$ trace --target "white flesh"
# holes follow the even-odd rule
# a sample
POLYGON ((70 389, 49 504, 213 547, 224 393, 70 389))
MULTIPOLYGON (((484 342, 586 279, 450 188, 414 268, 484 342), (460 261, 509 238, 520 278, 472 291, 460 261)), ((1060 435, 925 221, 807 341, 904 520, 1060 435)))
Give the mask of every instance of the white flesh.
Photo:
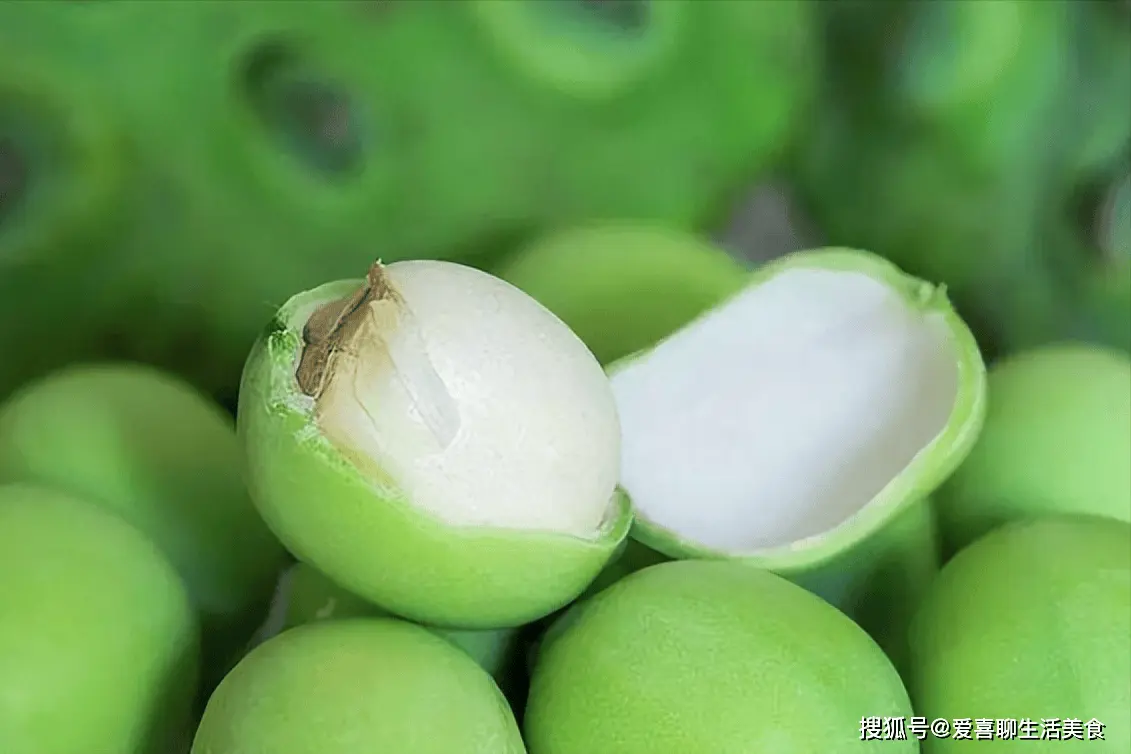
POLYGON ((318 406, 319 424, 325 434, 364 468, 371 463, 400 488, 409 502, 455 525, 555 531, 593 538, 605 520, 617 481, 619 466, 619 425, 610 385, 598 362, 567 326, 529 296, 507 283, 475 269, 445 262, 413 261, 387 265, 385 273, 406 304, 407 313, 375 320, 362 331, 353 357, 340 358, 318 406))
POLYGON ((612 379, 622 427, 622 483, 642 517, 699 544, 734 553, 777 547, 832 530, 868 504, 946 426, 958 389, 957 359, 942 317, 914 311, 889 287, 861 273, 795 268, 747 290, 616 373, 612 379))

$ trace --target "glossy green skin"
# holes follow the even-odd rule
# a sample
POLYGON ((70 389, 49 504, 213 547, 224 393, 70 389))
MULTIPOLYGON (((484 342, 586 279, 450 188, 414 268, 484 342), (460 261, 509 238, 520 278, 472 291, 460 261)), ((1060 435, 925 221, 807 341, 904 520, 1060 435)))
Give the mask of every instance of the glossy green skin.
POLYGON ((323 622, 288 630, 255 649, 225 678, 209 702, 192 747, 192 754, 356 754, 363 752, 409 754, 526 754, 514 716, 492 679, 463 652, 424 628, 387 617, 323 622))
POLYGON ((32 486, 0 485, 0 623, 0 740, 4 754, 169 754, 169 744, 187 723, 198 674, 198 628, 193 607, 178 577, 153 544, 116 517, 76 497, 32 486))
MULTIPOLYGON (((816 574, 807 575, 786 574, 787 578, 828 601, 849 616, 873 638, 900 673, 906 669, 908 660, 907 631, 913 616, 941 566, 937 525, 929 500, 922 500, 910 506, 862 547, 844 555, 816 574)), ((578 601, 587 599, 640 570, 672 559, 630 537, 620 555, 606 567, 578 601)), ((554 620, 546 620, 543 634, 533 649, 559 630, 564 623, 559 613, 554 620)), ((533 668, 535 651, 530 651, 527 664, 533 668)))
POLYGON ((879 649, 858 626, 823 600, 771 573, 731 562, 690 560, 655 565, 631 575, 573 608, 546 638, 537 660, 524 722, 530 754, 657 754, 745 754, 749 752, 788 752, 800 754, 849 754, 853 752, 918 752, 917 741, 859 741, 860 717, 912 715, 910 702, 898 674, 879 649))
MULTIPOLYGON (((287 605, 283 628, 287 629, 324 620, 339 620, 358 617, 397 617, 382 608, 366 601, 337 585, 326 576, 307 564, 299 563, 290 569, 287 605)), ((508 680, 518 643, 518 629, 506 629, 475 631, 435 628, 434 632, 450 641, 469 655, 492 676, 504 691, 508 691, 508 680)))
POLYGON ((514 628, 545 617, 576 599, 609 563, 628 534, 633 517, 630 501, 619 488, 613 492, 606 520, 591 539, 557 532, 453 525, 416 507, 395 484, 372 473, 364 473, 320 432, 307 398, 300 393, 295 374, 306 316, 318 305, 352 296, 362 285, 362 280, 344 280, 326 284, 292 297, 266 328, 250 354, 244 370, 239 397, 237 429, 244 451, 246 478, 252 499, 267 524, 291 552, 354 594, 399 615, 427 625, 467 629, 514 628))
MULTIPOLYGON (((712 217, 732 190, 754 178, 782 152, 815 82, 817 63, 810 5, 802 0, 767 3, 712 3, 666 0, 654 26, 635 33, 612 28, 587 3, 407 2, 174 2, 0 3, 0 166, 19 155, 30 178, 22 190, 18 178, 0 206, 0 321, 21 323, 0 331, 0 395, 25 380, 78 357, 131 357, 176 370, 209 390, 234 396, 241 364, 263 322, 290 294, 364 269, 375 258, 458 257, 484 263, 530 231, 598 217, 638 217, 688 226, 712 217), (585 52, 585 78, 570 74, 578 52, 585 52)), ((0 168, 0 182, 13 180, 11 165, 0 168)))
POLYGON ((1123 352, 1085 344, 1063 343, 1017 353, 993 365, 988 376, 990 398, 983 430, 970 454, 936 497, 938 515, 947 552, 952 553, 1006 522, 1042 515, 1071 513, 1104 516, 1131 523, 1131 356, 1123 352))
POLYGON ((286 552, 260 519, 243 486, 241 453, 232 420, 221 408, 176 377, 140 365, 101 364, 70 367, 27 385, 0 406, 0 482, 31 482, 71 493, 116 514, 148 535, 178 570, 203 618, 207 662, 223 666, 251 635, 268 603, 286 552))
POLYGON ((1106 725, 1103 741, 1027 740, 965 740, 930 736, 923 742, 923 754, 985 753, 990 754, 1050 754, 1077 747, 1098 754, 1123 754, 1131 749, 1131 567, 1131 524, 1097 517, 1050 516, 1008 524, 967 547, 945 566, 913 622, 911 634, 911 670, 907 676, 917 714, 931 718, 1034 719, 1039 727, 1043 718, 1088 720, 1094 718, 1106 725))
POLYGON ((653 345, 744 287, 749 279, 748 269, 721 249, 692 234, 644 224, 606 223, 585 226, 550 235, 517 252, 496 274, 530 295, 556 315, 580 337, 603 365, 653 345))
POLYGON ((945 283, 987 347, 1007 351, 1065 338, 1093 340, 1131 351, 1131 235, 1130 192, 1118 188, 1131 172, 1131 98, 1131 27, 1124 4, 1077 2, 1071 0, 921 3, 846 1, 822 4, 830 31, 829 78, 822 117, 813 122, 795 172, 810 210, 831 239, 878 251, 914 274, 945 283), (1103 209, 1111 201, 1123 209, 1103 209))

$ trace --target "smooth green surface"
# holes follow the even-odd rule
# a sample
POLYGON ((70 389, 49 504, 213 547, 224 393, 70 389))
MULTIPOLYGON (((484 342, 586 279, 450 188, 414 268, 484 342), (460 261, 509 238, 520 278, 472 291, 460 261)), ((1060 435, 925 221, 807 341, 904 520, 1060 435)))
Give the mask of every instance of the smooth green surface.
POLYGON ((496 272, 499 276, 529 294, 565 322, 582 339, 603 365, 651 346, 744 287, 750 274, 746 267, 704 239, 682 231, 648 224, 608 223, 581 227, 550 235, 521 250, 496 272))
POLYGON ((0 144, 10 135, 27 174, 0 206, 0 321, 20 324, 0 330, 0 393, 76 358, 134 358, 175 370, 211 390, 234 396, 241 365, 267 315, 291 294, 364 268, 374 257, 482 259, 535 232, 597 218, 633 217, 685 226, 705 222, 725 204, 729 193, 778 161, 817 83, 818 41, 810 2, 718 3, 664 0, 636 32, 611 25, 603 5, 581 0, 498 2, 275 1, 207 2, 0 2, 0 144))
POLYGON ((1099 518, 1054 516, 1006 525, 971 545, 946 565, 916 617, 911 634, 912 663, 908 676, 917 714, 928 718, 1029 720, 1022 740, 985 740, 930 737, 924 742, 923 754, 947 754, 962 752, 996 754, 1048 754, 1074 749, 1100 754, 1126 754, 1131 742, 1131 524, 1099 518), (1043 719, 1075 720, 1086 740, 1085 723, 1094 718, 1105 725, 1103 741, 1038 740, 1043 719))
POLYGON ((0 485, 0 662, 0 750, 7 754, 168 754, 170 741, 187 722, 198 674, 198 627, 192 604, 175 572, 149 540, 98 505, 62 493, 26 485, 0 485))
POLYGON ((989 406, 983 431, 969 456, 937 497, 939 519, 948 551, 955 551, 1003 522, 1050 513, 1076 513, 1102 515, 1131 523, 1131 357, 1120 351, 1083 344, 1061 343, 1013 355, 995 364, 989 372, 989 406))
POLYGON ((115 513, 147 534, 163 551, 182 576, 203 617, 207 646, 217 662, 248 639, 267 604, 286 553, 259 517, 244 488, 238 440, 232 420, 221 409, 178 378, 146 367, 126 364, 76 365, 27 385, 0 407, 0 482, 29 481, 72 493, 115 513))
POLYGON ((819 598, 771 573, 728 562, 679 561, 653 566, 626 577, 598 595, 573 607, 546 639, 536 663, 524 724, 530 754, 676 754, 747 754, 753 751, 798 754, 848 754, 852 752, 918 752, 917 741, 861 741, 859 731, 862 716, 911 716, 911 706, 900 678, 878 646, 854 623, 819 598))
POLYGON ((296 314, 317 303, 339 299, 357 291, 362 281, 345 279, 293 297, 270 324, 248 359, 240 392, 238 425, 247 463, 247 479, 253 500, 270 527, 298 558, 313 565, 347 590, 394 613, 430 625, 477 629, 514 627, 536 620, 566 605, 584 591, 611 558, 631 527, 632 511, 626 496, 618 490, 610 501, 609 519, 591 540, 559 533, 452 526, 412 505, 390 481, 380 483, 363 474, 318 431, 306 397, 300 394, 294 374, 304 321, 295 321, 296 314))
POLYGON ((323 622, 291 629, 255 649, 225 678, 209 702, 192 747, 192 754, 362 754, 526 754, 512 711, 490 677, 463 652, 423 628, 395 619, 378 618, 323 622))
MULTIPOLYGON (((357 617, 395 617, 382 608, 364 600, 338 585, 308 564, 298 563, 291 568, 288 575, 287 606, 284 622, 284 629, 324 620, 338 620, 357 617)), ((464 651, 491 675, 504 690, 514 661, 518 642, 518 629, 501 629, 477 631, 449 629, 433 629, 436 634, 446 639, 464 651)))
MULTIPOLYGON (((930 501, 922 500, 906 508, 861 548, 850 550, 827 566, 816 570, 811 576, 800 574, 784 574, 792 581, 831 602, 868 632, 885 652, 898 670, 903 671, 907 661, 907 630, 914 613, 941 566, 937 525, 930 501)), ((630 537, 623 552, 605 568, 581 598, 592 596, 634 572, 672 559, 630 537)))

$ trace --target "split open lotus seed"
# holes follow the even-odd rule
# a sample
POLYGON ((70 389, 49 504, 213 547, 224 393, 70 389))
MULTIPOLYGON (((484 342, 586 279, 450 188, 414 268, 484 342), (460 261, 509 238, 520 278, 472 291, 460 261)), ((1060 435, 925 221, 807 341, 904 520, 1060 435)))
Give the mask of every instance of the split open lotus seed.
POLYGON ((265 520, 292 552, 353 593, 392 612, 430 625, 494 629, 525 623, 555 611, 580 594, 612 556, 630 528, 632 510, 619 488, 620 429, 613 392, 597 360, 565 324, 521 290, 484 272, 450 262, 412 261, 372 267, 366 279, 331 283, 293 297, 281 309, 248 358, 241 385, 238 426, 245 448, 249 488, 265 520))
POLYGON ((633 537, 669 557, 736 558, 794 577, 841 605, 847 575, 868 571, 850 561, 876 558, 874 543, 907 508, 922 500, 954 470, 977 437, 985 411, 985 367, 973 337, 954 311, 941 288, 909 276, 876 255, 844 248, 793 253, 759 269, 746 288, 645 352, 611 365, 610 374, 622 427, 621 479, 637 513, 633 537))

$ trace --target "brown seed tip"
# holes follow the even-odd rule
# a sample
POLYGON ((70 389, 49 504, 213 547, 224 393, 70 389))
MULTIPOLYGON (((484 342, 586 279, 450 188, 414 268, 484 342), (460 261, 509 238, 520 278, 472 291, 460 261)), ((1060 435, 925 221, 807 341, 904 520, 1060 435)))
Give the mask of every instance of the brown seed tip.
POLYGON ((295 375, 299 386, 303 393, 316 399, 321 395, 329 376, 334 358, 343 351, 364 322, 370 303, 387 300, 399 303, 400 298, 390 283, 384 266, 378 259, 369 268, 364 285, 350 297, 328 302, 313 312, 303 328, 303 349, 295 375))

